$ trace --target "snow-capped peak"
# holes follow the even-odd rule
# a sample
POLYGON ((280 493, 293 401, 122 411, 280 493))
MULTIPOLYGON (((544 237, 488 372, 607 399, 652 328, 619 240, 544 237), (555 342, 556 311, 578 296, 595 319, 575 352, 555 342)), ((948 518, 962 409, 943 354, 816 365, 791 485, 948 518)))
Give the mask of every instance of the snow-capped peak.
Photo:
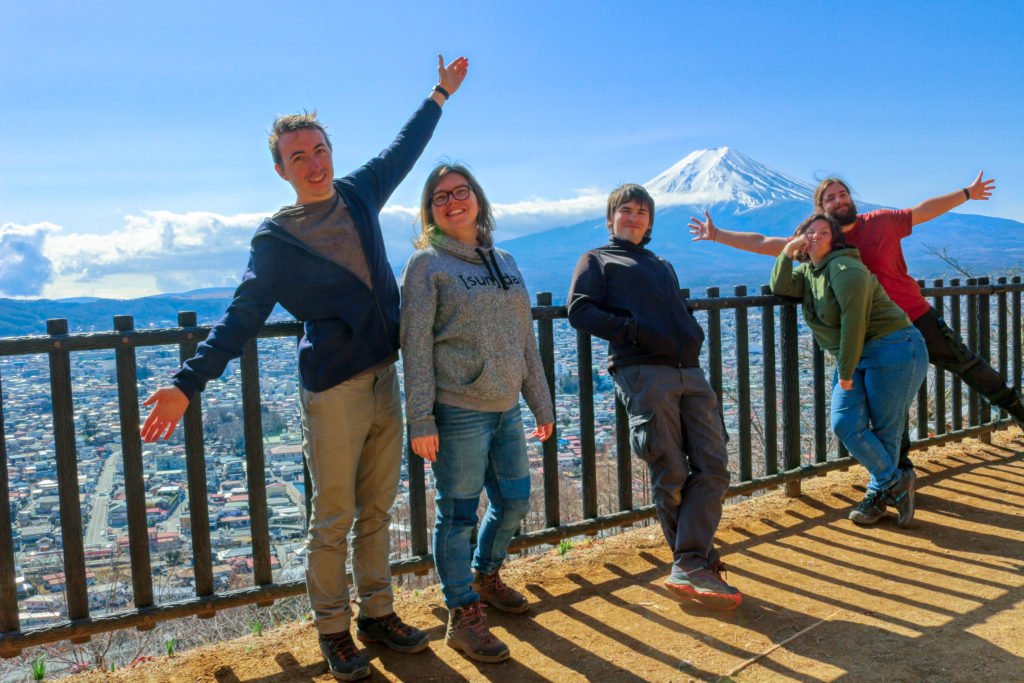
POLYGON ((660 206, 684 204, 709 205, 733 201, 746 209, 764 207, 781 200, 794 200, 811 201, 813 193, 813 187, 797 179, 770 168, 726 146, 715 149, 696 150, 645 184, 660 206))

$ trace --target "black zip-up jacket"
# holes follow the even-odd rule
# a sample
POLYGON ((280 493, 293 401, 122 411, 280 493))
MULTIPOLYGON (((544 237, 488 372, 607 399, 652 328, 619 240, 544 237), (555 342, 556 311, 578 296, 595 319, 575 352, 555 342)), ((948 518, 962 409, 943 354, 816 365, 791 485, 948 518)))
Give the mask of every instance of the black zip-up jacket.
POLYGON ((220 376, 229 361, 240 356, 246 342, 259 332, 277 302, 305 326, 298 350, 301 385, 312 392, 324 391, 386 360, 399 349, 399 288, 388 261, 379 221, 380 210, 422 153, 440 119, 441 109, 433 100, 426 99, 399 133, 394 142, 376 157, 333 184, 345 202, 361 239, 373 286, 368 288, 354 273, 305 246, 272 220, 266 218, 252 238, 249 265, 226 313, 198 348, 195 356, 184 363, 172 382, 191 399, 209 380, 220 376))
POLYGON ((576 328, 609 341, 609 369, 641 364, 698 367, 704 332, 692 316, 686 300, 681 294, 677 276, 669 263, 644 247, 649 238, 639 245, 612 235, 608 245, 584 253, 576 266, 567 302, 569 322, 576 328))

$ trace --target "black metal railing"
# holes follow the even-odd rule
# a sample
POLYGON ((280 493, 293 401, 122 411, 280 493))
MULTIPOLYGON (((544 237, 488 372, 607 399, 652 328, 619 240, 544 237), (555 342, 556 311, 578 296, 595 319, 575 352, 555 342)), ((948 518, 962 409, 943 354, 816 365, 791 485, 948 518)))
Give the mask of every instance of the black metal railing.
MULTIPOLYGON (((67 620, 35 629, 23 629, 19 619, 11 505, 0 505, 0 657, 16 656, 23 648, 65 639, 82 643, 95 633, 130 627, 149 630, 158 621, 193 615, 210 617, 218 610, 250 604, 264 605, 305 591, 303 581, 275 582, 272 576, 257 344, 250 341, 240 363, 254 587, 216 592, 213 572, 201 395, 190 403, 183 424, 195 597, 163 605, 155 603, 148 533, 135 350, 140 347, 178 345, 181 360, 191 357, 210 328, 197 326, 195 313, 181 313, 174 329, 136 330, 130 316, 115 316, 113 332, 69 334, 66 320, 49 320, 45 336, 0 339, 0 356, 48 355, 67 620), (111 614, 90 616, 78 477, 71 369, 71 354, 97 350, 114 351, 134 608, 111 614)), ((734 497, 785 484, 788 495, 799 495, 801 479, 854 464, 839 443, 831 450, 826 408, 826 366, 831 364, 806 332, 794 302, 771 295, 765 287, 755 297, 739 286, 726 298, 713 286, 704 298, 690 299, 707 332, 705 367, 710 383, 735 421, 730 430, 735 483, 729 489, 734 497), (760 363, 752 363, 751 313, 761 319, 753 343, 761 343, 760 363), (754 448, 753 422, 757 418, 761 440, 754 448)), ((565 523, 560 499, 558 435, 543 443, 543 527, 515 537, 512 551, 629 524, 654 516, 653 505, 634 505, 633 469, 624 410, 616 401, 614 418, 617 510, 599 514, 591 337, 576 331, 575 345, 557 358, 554 322, 567 317, 565 307, 552 305, 551 294, 540 293, 533 311, 542 361, 554 395, 556 360, 577 363, 582 519, 565 523)), ((935 282, 923 292, 956 331, 964 331, 970 346, 986 359, 991 358, 991 307, 995 298, 997 369, 1021 389, 1021 278, 935 282), (966 301, 966 316, 962 316, 961 298, 966 301)), ((920 391, 914 411, 916 448, 981 435, 1010 422, 1006 418, 992 420, 990 407, 969 390, 965 423, 961 380, 934 369, 920 391)), ((407 458, 411 557, 392 563, 393 573, 423 572, 433 565, 428 550, 427 486, 422 459, 407 458)), ((8 451, 3 416, 0 412, 0 500, 9 500, 8 451)), ((303 332, 299 322, 267 324, 259 338, 295 338, 303 332)), ((3 380, 0 376, 0 407, 3 403, 3 380)))

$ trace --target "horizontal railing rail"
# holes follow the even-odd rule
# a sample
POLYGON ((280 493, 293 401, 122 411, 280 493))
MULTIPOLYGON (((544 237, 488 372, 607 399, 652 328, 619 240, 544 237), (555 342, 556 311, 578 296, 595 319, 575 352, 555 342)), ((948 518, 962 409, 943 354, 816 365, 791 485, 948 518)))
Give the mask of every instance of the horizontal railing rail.
MULTIPOLYGON (((195 313, 181 313, 175 329, 136 330, 131 316, 115 316, 112 332, 69 334, 67 320, 49 320, 46 335, 0 339, 0 357, 44 354, 48 357, 67 620, 38 628, 22 628, 19 618, 13 504, 0 505, 0 657, 16 656, 23 648, 65 639, 83 643, 95 634, 123 628, 151 629, 159 621, 193 615, 208 617, 225 608, 264 604, 305 592, 304 581, 273 581, 257 341, 249 342, 241 359, 242 411, 254 587, 217 592, 214 582, 201 395, 191 402, 183 421, 194 598, 157 605, 154 594, 140 425, 136 348, 177 345, 180 361, 191 357, 211 327, 197 325, 195 313), (100 349, 114 352, 133 608, 99 616, 90 614, 79 483, 71 366, 72 354, 100 349)), ((826 357, 803 328, 795 301, 771 295, 765 286, 754 296, 737 286, 729 297, 710 286, 703 297, 689 299, 707 332, 704 367, 729 419, 734 480, 728 495, 741 496, 784 485, 789 495, 799 495, 800 480, 854 464, 840 444, 831 450, 827 420, 826 357)), ((653 505, 634 502, 634 474, 625 411, 616 400, 613 416, 614 504, 601 512, 597 457, 593 341, 587 333, 573 332, 575 343, 558 351, 554 324, 566 318, 566 307, 552 304, 551 294, 540 293, 533 311, 542 362, 553 396, 556 388, 556 363, 577 363, 574 430, 578 430, 581 518, 567 521, 560 490, 559 433, 566 420, 556 418, 556 434, 542 445, 543 527, 520 534, 512 543, 512 551, 628 525, 655 516, 653 505)), ((1021 277, 1008 278, 935 281, 922 292, 983 359, 991 361, 994 340, 997 368, 1019 392, 1021 381, 1021 277)), ((916 424, 914 447, 922 448, 968 437, 982 437, 1009 422, 969 389, 965 406, 961 379, 933 369, 920 391, 913 414, 916 424)), ((411 556, 392 562, 394 574, 422 573, 432 568, 427 523, 427 482, 422 459, 406 455, 411 556)), ((10 500, 5 414, 0 412, 0 500, 10 500)), ((293 321, 268 323, 258 338, 300 338, 303 325, 293 321)), ((0 407, 4 401, 4 379, 0 375, 0 407)))

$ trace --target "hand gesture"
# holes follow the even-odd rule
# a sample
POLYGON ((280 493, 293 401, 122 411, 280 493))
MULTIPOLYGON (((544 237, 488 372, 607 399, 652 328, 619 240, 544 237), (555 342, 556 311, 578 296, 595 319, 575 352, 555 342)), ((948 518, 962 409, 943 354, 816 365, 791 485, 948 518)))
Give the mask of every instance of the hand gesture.
POLYGON ((174 386, 170 386, 159 389, 143 402, 144 407, 155 403, 142 428, 141 435, 145 442, 153 442, 159 439, 162 433, 164 440, 169 439, 189 404, 189 399, 181 390, 174 386))
POLYGON ((436 461, 436 457, 439 446, 439 439, 438 435, 431 435, 427 436, 415 437, 411 439, 411 447, 414 453, 420 457, 432 463, 436 461))
POLYGON ((783 251, 789 259, 796 259, 798 255, 806 252, 806 248, 808 243, 806 235, 800 235, 791 239, 784 248, 783 251))
POLYGON ((452 61, 446 68, 442 55, 438 54, 438 85, 446 91, 449 95, 453 95, 460 87, 468 71, 468 59, 461 56, 452 61))
POLYGON ((701 221, 695 217, 691 217, 690 222, 688 226, 693 237, 691 241, 717 241, 717 229, 712 220, 707 210, 705 212, 706 221, 701 221))
POLYGON ((980 171, 977 177, 971 185, 966 188, 970 199, 975 200, 988 200, 992 192, 995 188, 995 183, 994 179, 983 180, 983 171, 980 171))
POLYGON ((548 424, 539 425, 530 435, 538 439, 543 442, 547 440, 553 433, 554 423, 546 423, 548 424))

